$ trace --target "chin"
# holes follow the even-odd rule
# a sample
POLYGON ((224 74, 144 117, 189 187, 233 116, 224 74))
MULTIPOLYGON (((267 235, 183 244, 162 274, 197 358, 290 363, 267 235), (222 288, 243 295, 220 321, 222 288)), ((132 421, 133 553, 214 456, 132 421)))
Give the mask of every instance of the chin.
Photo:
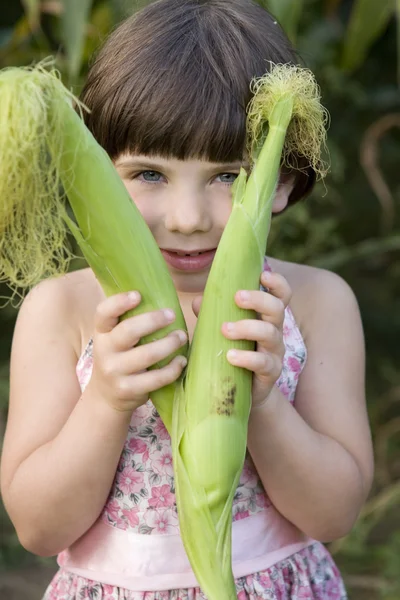
POLYGON ((202 294, 204 290, 209 273, 209 271, 205 273, 204 272, 190 273, 171 273, 172 278, 177 292, 202 294))

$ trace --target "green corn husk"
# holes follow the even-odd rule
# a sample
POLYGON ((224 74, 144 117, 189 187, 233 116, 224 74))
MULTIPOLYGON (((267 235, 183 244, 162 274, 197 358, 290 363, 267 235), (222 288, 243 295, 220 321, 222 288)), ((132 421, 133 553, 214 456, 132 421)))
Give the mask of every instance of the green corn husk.
POLYGON ((250 350, 255 346, 250 341, 228 341, 221 332, 223 322, 255 317, 254 313, 238 308, 234 301, 234 295, 240 289, 258 289, 271 217, 271 211, 282 158, 287 165, 294 152, 306 157, 316 171, 321 171, 320 153, 325 134, 326 113, 320 104, 318 88, 311 72, 282 64, 254 84, 255 95, 248 114, 249 144, 253 156, 258 155, 252 174, 246 184, 246 173, 242 170, 235 187, 232 212, 219 244, 207 282, 190 352, 187 370, 176 391, 172 439, 176 494, 182 539, 193 569, 200 585, 209 600, 232 600, 237 597, 231 562, 232 502, 240 477, 246 453, 248 419, 251 406, 252 372, 231 365, 225 356, 230 348, 250 350))
MULTIPOLYGON (((107 296, 131 290, 139 290, 143 299, 139 307, 124 316, 170 307, 175 311, 176 321, 161 331, 142 339, 141 343, 159 338, 176 329, 186 329, 186 325, 173 283, 162 255, 148 227, 127 191, 107 154, 96 141, 72 106, 74 98, 63 85, 55 71, 45 69, 52 64, 48 62, 29 68, 7 68, 0 73, 0 227, 0 281, 6 281, 13 290, 30 287, 47 277, 66 272, 73 255, 66 242, 68 227, 75 237, 84 255, 107 296), (72 220, 66 210, 65 194, 77 221, 72 220)), ((167 429, 171 431, 174 384, 152 393, 151 397, 167 429)), ((154 367, 165 365, 174 355, 162 362, 154 367)), ((187 346, 174 354, 187 353, 187 346)))

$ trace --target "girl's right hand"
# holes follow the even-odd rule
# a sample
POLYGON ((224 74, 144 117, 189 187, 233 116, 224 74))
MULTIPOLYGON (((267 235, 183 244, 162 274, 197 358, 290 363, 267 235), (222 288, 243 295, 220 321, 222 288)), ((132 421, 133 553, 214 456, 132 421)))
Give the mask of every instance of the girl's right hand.
POLYGON ((165 327, 175 320, 175 313, 169 309, 145 313, 120 321, 119 318, 129 310, 133 309, 140 304, 141 298, 138 291, 113 295, 98 304, 95 315, 95 328, 93 338, 93 371, 89 385, 92 390, 114 408, 119 411, 133 411, 148 400, 149 393, 175 381, 180 375, 187 361, 183 355, 176 356, 164 367, 148 371, 146 369, 166 358, 185 344, 187 340, 187 334, 182 330, 175 330, 161 339, 139 346, 137 345, 140 339, 165 327))

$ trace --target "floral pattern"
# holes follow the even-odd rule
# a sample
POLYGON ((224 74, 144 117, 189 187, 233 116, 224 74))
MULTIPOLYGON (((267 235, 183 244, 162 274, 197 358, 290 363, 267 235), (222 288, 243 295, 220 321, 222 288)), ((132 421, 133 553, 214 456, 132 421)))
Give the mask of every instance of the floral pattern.
MULTIPOLYGON (((122 452, 111 492, 101 517, 104 522, 119 529, 147 535, 162 535, 180 532, 175 497, 171 443, 169 435, 154 406, 150 400, 133 413, 127 438, 122 452)), ((237 580, 238 600, 254 599, 277 600, 293 599, 342 600, 346 598, 342 581, 333 560, 323 545, 317 542, 267 570, 237 580)), ((43 600, 202 600, 206 598, 198 588, 153 592, 135 592, 91 581, 60 569, 47 590, 43 600)), ((281 374, 277 384, 284 396, 293 403, 298 379, 306 360, 306 348, 291 311, 287 307, 283 331, 286 350, 281 374)), ((233 521, 244 519, 266 509, 271 505, 249 454, 247 453, 239 484, 234 497, 232 517, 233 521)), ((82 391, 89 382, 92 370, 93 344, 90 340, 77 365, 77 373, 82 391)))

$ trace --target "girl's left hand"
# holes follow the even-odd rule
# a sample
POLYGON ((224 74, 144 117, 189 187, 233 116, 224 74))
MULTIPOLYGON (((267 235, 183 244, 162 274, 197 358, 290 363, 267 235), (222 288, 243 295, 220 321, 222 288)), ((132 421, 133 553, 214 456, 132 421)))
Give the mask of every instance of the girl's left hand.
POLYGON ((285 278, 279 274, 264 271, 260 277, 261 285, 269 291, 238 291, 235 295, 235 302, 239 307, 253 310, 257 313, 258 319, 247 319, 222 325, 222 333, 230 340, 250 340, 256 342, 256 351, 230 350, 227 354, 227 359, 233 365, 245 368, 253 372, 252 403, 253 408, 262 405, 267 399, 281 373, 285 348, 283 338, 283 327, 285 311, 291 296, 291 289, 285 278))

